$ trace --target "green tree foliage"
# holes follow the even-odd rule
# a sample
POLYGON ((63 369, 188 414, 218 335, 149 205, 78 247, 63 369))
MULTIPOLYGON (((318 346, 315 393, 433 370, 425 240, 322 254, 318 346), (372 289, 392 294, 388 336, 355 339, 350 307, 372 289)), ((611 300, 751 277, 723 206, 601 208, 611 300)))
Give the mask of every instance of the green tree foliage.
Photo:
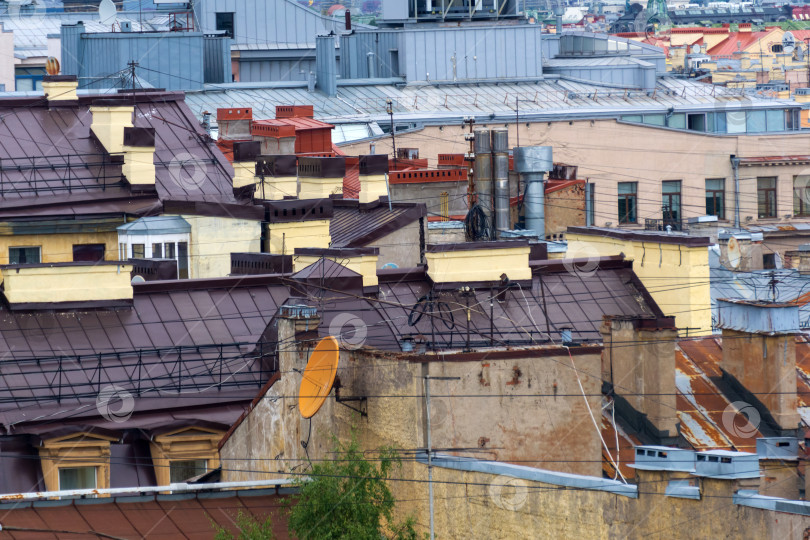
POLYGON ((234 521, 239 532, 238 536, 234 536, 232 532, 218 525, 212 520, 212 525, 215 530, 214 540, 274 540, 275 536, 272 530, 271 518, 269 516, 263 523, 249 513, 244 513, 240 510, 234 521))
POLYGON ((300 484, 300 495, 290 514, 288 530, 302 540, 379 540, 383 538, 394 540, 417 540, 413 517, 398 523, 393 522, 393 512, 396 501, 386 482, 392 472, 401 467, 401 462, 395 451, 389 448, 380 449, 375 463, 365 459, 353 432, 350 443, 342 444, 333 436, 335 458, 313 464, 309 479, 300 484))

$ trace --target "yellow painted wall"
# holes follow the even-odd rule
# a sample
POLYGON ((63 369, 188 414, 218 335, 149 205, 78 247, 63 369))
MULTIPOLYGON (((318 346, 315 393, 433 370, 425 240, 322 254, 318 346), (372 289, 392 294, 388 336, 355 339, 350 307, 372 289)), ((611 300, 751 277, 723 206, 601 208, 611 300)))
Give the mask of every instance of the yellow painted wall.
POLYGON ((378 174, 374 175, 360 175, 360 184, 359 203, 369 203, 378 200, 379 198, 388 196, 388 192, 386 175, 382 174, 378 174))
POLYGON ((0 264, 9 264, 9 247, 41 247, 41 262, 45 263, 66 262, 73 262, 73 244, 105 244, 105 260, 111 261, 118 260, 118 237, 117 232, 105 232, 103 233, 62 234, 0 236, 0 264))
POLYGON ((505 273, 511 280, 520 280, 531 279, 531 270, 529 266, 529 246, 501 249, 482 249, 459 251, 450 251, 425 254, 428 268, 428 274, 434 282, 457 282, 496 281, 505 273))
POLYGON ((4 277, 4 294, 10 303, 70 302, 96 300, 116 300, 133 298, 133 289, 131 283, 132 266, 127 264, 115 265, 96 265, 88 263, 82 266, 42 267, 22 267, 6 270, 4 277))
MULTIPOLYGON (((378 286, 377 270, 378 256, 374 255, 365 255, 363 256, 347 258, 343 257, 327 257, 327 258, 340 264, 363 276, 363 287, 378 286)), ((297 272, 317 262, 321 257, 299 255, 294 257, 294 271, 297 272)))
POLYGON ((689 248, 677 245, 654 242, 631 241, 595 235, 568 234, 568 258, 586 258, 624 254, 626 258, 634 261, 633 269, 661 309, 667 315, 674 316, 681 335, 685 335, 685 329, 689 327, 689 335, 711 333, 710 277, 707 247, 689 248))
POLYGON ((260 252, 260 242, 261 226, 259 221, 234 218, 183 215, 182 217, 191 225, 190 242, 190 278, 202 278, 223 277, 229 274, 231 269, 230 254, 234 252, 260 252))
POLYGON ((300 221, 281 223, 271 223, 267 225, 267 252, 275 254, 292 254, 296 248, 328 248, 331 241, 329 230, 329 220, 312 220, 310 221, 300 221))

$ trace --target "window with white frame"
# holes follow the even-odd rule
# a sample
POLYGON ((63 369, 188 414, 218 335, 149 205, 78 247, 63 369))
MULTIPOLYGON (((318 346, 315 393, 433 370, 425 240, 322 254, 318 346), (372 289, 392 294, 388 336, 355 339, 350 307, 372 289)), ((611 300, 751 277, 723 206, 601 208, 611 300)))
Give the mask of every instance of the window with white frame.
POLYGON ((188 222, 179 216, 155 216, 140 219, 118 227, 120 253, 126 254, 120 258, 171 259, 177 261, 178 279, 185 279, 190 277, 189 245, 191 228, 188 222))

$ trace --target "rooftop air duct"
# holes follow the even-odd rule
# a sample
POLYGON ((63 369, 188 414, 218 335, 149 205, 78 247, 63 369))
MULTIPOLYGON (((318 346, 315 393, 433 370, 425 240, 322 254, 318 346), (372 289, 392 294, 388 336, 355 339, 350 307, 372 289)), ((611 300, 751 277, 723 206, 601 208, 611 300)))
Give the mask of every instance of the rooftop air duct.
POLYGON ((515 169, 522 177, 525 185, 524 202, 526 228, 535 232, 539 238, 545 239, 544 208, 544 174, 553 169, 552 154, 552 146, 532 146, 530 147, 518 147, 514 149, 514 163, 515 169))

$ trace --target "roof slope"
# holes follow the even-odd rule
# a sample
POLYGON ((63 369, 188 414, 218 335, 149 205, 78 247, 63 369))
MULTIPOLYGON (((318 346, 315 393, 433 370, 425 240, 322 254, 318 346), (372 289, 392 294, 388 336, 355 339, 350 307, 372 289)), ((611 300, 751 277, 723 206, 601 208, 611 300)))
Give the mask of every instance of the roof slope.
POLYGON ((425 216, 427 212, 425 205, 420 203, 393 203, 389 206, 387 201, 378 201, 361 206, 357 200, 335 200, 333 202, 334 211, 330 224, 331 247, 339 248, 356 247, 363 247, 425 216))
POLYGON ((120 101, 121 105, 132 105, 133 95, 82 96, 77 107, 64 107, 49 109, 44 98, 0 98, 0 213, 12 215, 25 207, 57 207, 52 213, 61 214, 65 211, 99 213, 98 203, 117 211, 139 211, 165 201, 189 201, 229 205, 237 211, 240 207, 232 192, 232 168, 207 136, 184 102, 182 93, 157 92, 140 94, 136 98, 134 126, 155 129, 156 196, 148 194, 130 197, 129 184, 123 180, 120 162, 112 158, 91 133, 92 114, 89 108, 97 99, 120 101), (144 201, 137 204, 138 197, 144 201))

